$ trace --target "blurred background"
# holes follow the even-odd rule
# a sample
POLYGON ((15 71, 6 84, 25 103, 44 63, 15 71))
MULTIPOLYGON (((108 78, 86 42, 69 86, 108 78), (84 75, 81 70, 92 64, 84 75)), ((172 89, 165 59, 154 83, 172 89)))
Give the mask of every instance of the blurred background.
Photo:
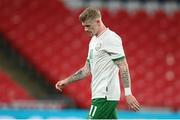
POLYGON ((136 113, 129 110, 125 101, 123 92, 118 107, 118 117, 124 119, 137 118, 146 119, 151 118, 155 119, 166 118, 173 118, 180 119, 180 62, 180 4, 179 0, 104 0, 0 0, 0 119, 83 119, 87 118, 88 111, 90 107, 91 101, 90 85, 91 81, 90 77, 72 84, 65 88, 62 94, 57 91, 54 86, 57 81, 70 75, 84 65, 87 56, 88 44, 90 39, 86 33, 84 32, 78 17, 82 10, 87 7, 92 6, 100 8, 105 25, 120 35, 122 39, 130 70, 132 81, 132 89, 134 94, 142 107, 141 111, 136 113))

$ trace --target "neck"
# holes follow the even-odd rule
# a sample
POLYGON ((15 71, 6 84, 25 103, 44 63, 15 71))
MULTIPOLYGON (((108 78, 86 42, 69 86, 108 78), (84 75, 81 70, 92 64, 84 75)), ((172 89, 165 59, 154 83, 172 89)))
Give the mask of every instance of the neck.
POLYGON ((102 26, 101 25, 96 35, 96 37, 100 36, 106 29, 106 27, 103 23, 102 26))

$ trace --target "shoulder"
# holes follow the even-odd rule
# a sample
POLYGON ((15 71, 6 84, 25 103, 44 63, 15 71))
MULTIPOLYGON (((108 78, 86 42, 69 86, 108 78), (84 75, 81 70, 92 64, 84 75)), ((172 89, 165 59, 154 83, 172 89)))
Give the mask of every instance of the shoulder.
POLYGON ((107 32, 106 38, 104 42, 111 43, 121 43, 121 38, 118 34, 113 31, 109 29, 107 32))
POLYGON ((117 39, 121 40, 121 37, 115 32, 111 30, 109 30, 109 32, 112 38, 116 39, 119 40, 117 39))
POLYGON ((92 45, 95 39, 95 36, 94 36, 90 39, 89 46, 92 45))

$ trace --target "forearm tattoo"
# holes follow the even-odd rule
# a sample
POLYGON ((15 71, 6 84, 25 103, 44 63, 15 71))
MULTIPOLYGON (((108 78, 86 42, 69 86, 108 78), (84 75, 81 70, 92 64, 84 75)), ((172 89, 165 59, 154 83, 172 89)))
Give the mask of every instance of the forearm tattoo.
POLYGON ((128 68, 124 67, 124 68, 120 70, 123 72, 120 72, 121 74, 124 86, 126 88, 130 87, 130 81, 131 83, 130 78, 130 77, 128 68))
POLYGON ((70 77, 69 81, 72 82, 74 81, 83 79, 86 75, 86 72, 80 69, 79 71, 78 71, 70 77))
POLYGON ((120 74, 124 87, 125 88, 126 88, 130 87, 131 83, 130 75, 127 63, 125 58, 124 58, 120 60, 116 60, 115 63, 116 64, 119 66, 120 70, 120 74))
POLYGON ((88 66, 87 66, 89 64, 86 64, 86 66, 82 68, 76 72, 76 73, 69 77, 69 82, 72 82, 83 79, 84 78, 90 74, 90 71, 88 66))

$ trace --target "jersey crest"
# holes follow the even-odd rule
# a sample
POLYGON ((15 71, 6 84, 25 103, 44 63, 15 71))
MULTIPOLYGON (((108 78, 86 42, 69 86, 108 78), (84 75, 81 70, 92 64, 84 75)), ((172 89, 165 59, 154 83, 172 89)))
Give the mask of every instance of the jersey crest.
POLYGON ((101 43, 97 43, 96 47, 95 45, 95 50, 98 51, 101 47, 101 43))

